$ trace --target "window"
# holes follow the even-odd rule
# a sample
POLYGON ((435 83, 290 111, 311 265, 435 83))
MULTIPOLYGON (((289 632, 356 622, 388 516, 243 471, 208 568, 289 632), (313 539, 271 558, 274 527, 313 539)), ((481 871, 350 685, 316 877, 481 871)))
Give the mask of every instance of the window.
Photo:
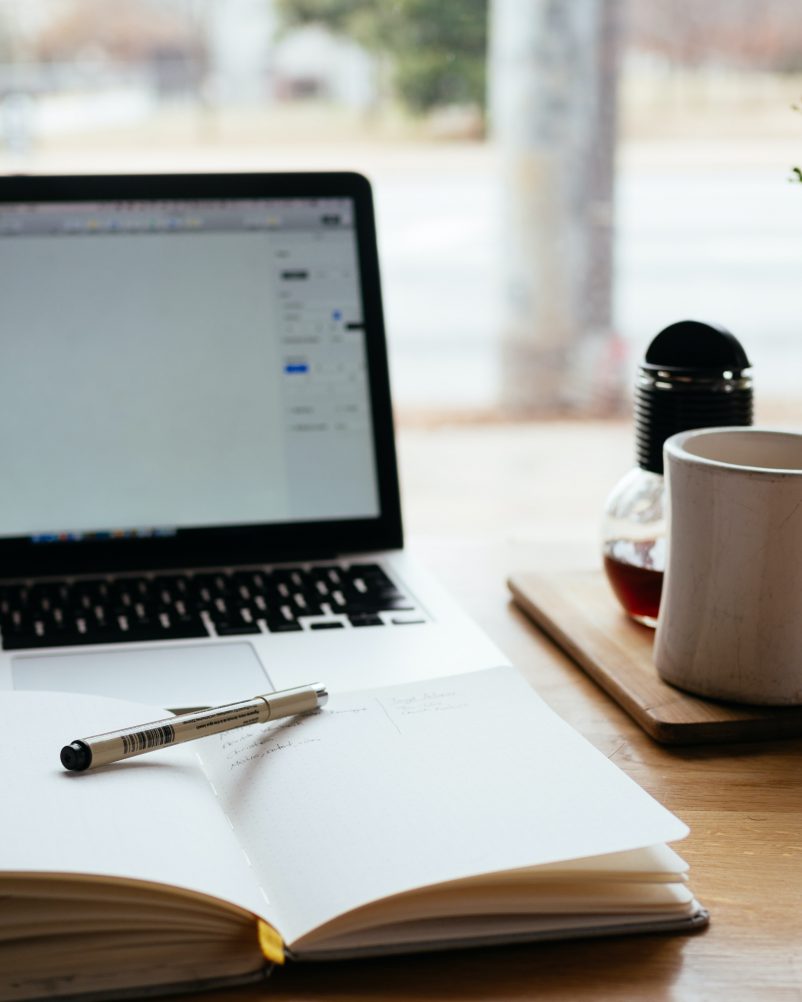
POLYGON ((754 364, 756 399, 798 397, 796 375, 802 368, 798 263, 802 246, 802 187, 789 182, 793 166, 802 163, 802 116, 791 109, 802 97, 802 26, 794 0, 712 0, 702 6, 692 0, 458 0, 375 0, 4 0, 0 4, 0 170, 47 172, 234 169, 358 169, 374 181, 395 400, 400 410, 571 410, 592 413, 625 409, 634 368, 650 338, 667 323, 688 317, 721 323, 739 336, 754 364))

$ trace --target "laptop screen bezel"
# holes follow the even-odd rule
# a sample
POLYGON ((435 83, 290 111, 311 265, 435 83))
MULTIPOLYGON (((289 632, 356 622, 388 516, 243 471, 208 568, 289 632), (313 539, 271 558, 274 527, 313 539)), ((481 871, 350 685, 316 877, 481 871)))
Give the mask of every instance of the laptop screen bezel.
MULTIPOLYGON (((353 201, 364 318, 379 515, 374 518, 338 519, 220 527, 179 529, 174 536, 38 543, 26 538, 0 539, 0 578, 40 577, 53 575, 135 571, 152 569, 237 566, 327 558, 402 547, 403 538, 386 343, 372 193, 367 178, 352 172, 300 172, 296 173, 241 173, 55 176, 19 176, 0 178, 0 203, 95 202, 146 199, 300 199, 347 198, 353 201)), ((5 483, 3 490, 13 490, 13 484, 5 483)))

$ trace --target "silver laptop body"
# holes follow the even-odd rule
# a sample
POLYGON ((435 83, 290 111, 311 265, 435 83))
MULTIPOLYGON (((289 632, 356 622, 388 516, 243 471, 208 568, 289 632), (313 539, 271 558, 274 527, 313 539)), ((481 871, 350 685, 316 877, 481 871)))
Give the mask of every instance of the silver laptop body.
POLYGON ((369 183, 356 173, 1 178, 0 186, 0 687, 98 692, 172 708, 214 704, 318 679, 334 689, 444 675, 504 663, 504 657, 404 550, 372 201, 369 183))

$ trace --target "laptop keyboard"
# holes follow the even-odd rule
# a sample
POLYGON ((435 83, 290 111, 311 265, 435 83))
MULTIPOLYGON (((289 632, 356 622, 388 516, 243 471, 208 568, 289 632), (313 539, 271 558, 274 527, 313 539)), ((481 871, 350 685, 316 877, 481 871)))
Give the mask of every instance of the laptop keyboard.
POLYGON ((329 565, 248 570, 126 576, 0 585, 0 630, 5 650, 142 641, 155 641, 209 637, 405 624, 424 621, 413 601, 403 594, 377 564, 329 565))

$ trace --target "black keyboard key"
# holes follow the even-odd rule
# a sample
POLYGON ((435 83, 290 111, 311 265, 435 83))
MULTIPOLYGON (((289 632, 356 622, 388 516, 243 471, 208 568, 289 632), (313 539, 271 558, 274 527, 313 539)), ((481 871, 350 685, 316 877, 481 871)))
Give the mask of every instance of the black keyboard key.
POLYGON ((69 619, 65 610, 60 607, 54 607, 44 614, 45 631, 53 635, 55 635, 62 631, 69 629, 69 619))
POLYGON ((302 631, 301 625, 295 621, 282 618, 271 617, 266 620, 267 629, 272 633, 281 633, 302 631))
MULTIPOLYGON (((27 597, 31 607, 48 613, 54 606, 64 606, 68 602, 70 593, 68 586, 52 583, 43 583, 32 586, 27 597)), ((26 605, 26 602, 20 601, 18 605, 26 605)))
POLYGON ((246 606, 237 607, 231 603, 222 608, 216 606, 208 613, 218 633, 222 627, 233 633, 236 628, 242 627, 241 633, 258 633, 260 629, 256 621, 258 617, 254 615, 250 607, 246 606))
POLYGON ((173 600, 178 597, 184 597, 188 595, 189 591, 189 578, 184 575, 158 575, 153 578, 153 586, 160 594, 163 590, 169 593, 173 596, 173 600))
POLYGON ((171 638, 182 639, 190 639, 209 635, 206 625, 199 615, 188 614, 183 616, 173 615, 170 630, 170 634, 171 638))
POLYGON ((391 582, 385 571, 377 564, 373 563, 369 564, 356 563, 348 565, 347 572, 349 577, 357 577, 380 579, 391 585, 391 582))
POLYGON ((3 631, 3 650, 16 650, 31 649, 55 646, 68 646, 86 642, 84 639, 73 633, 65 633, 60 635, 58 641, 44 636, 37 636, 34 632, 3 631))
POLYGON ((352 626, 356 627, 373 626, 383 625, 383 621, 378 615, 367 613, 361 613, 359 614, 353 614, 349 616, 349 620, 352 626))
MULTIPOLYGON (((328 613, 347 615, 352 626, 381 625, 380 610, 416 618, 415 605, 397 587, 378 564, 363 563, 350 565, 324 564, 305 568, 285 566, 271 570, 212 571, 193 574, 162 573, 30 583, 0 585, 0 629, 5 649, 196 638, 210 635, 200 613, 207 612, 218 635, 258 634, 265 624, 270 632, 299 632, 302 628, 298 618, 324 616, 328 613)), ((341 628, 344 620, 315 620, 309 628, 320 629, 341 628)))
POLYGON ((320 595, 328 594, 333 590, 341 587, 343 582, 343 573, 341 569, 337 567, 325 566, 312 566, 306 574, 310 586, 313 592, 320 595))
POLYGON ((164 630, 162 626, 154 621, 149 620, 147 621, 142 621, 131 624, 127 630, 118 632, 118 642, 150 642, 164 639, 164 630))
POLYGON ((276 604, 280 604, 285 603, 291 600, 292 594, 291 586, 287 582, 271 580, 268 584, 266 591, 269 600, 276 604))
POLYGON ((335 629, 344 628, 344 624, 338 620, 327 620, 310 623, 310 629, 314 630, 335 629))
POLYGON ((296 616, 315 616, 320 615, 323 611, 321 605, 311 596, 299 591, 292 593, 290 599, 292 607, 296 616))
POLYGON ((238 623, 234 622, 215 622, 215 631, 218 636, 233 636, 240 635, 257 634, 261 632, 260 628, 257 623, 248 623, 243 621, 238 623))
POLYGON ((212 601, 215 597, 228 596, 231 592, 233 583, 230 575, 220 572, 213 574, 201 574, 193 576, 190 585, 191 591, 196 595, 211 596, 212 601))
POLYGON ((358 599, 350 600, 342 609, 338 608, 334 611, 342 611, 349 615, 356 615, 375 614, 381 611, 412 611, 416 608, 411 601, 403 597, 390 599, 375 598, 368 596, 358 599))
POLYGON ((262 618, 269 613, 269 607, 263 595, 258 594, 253 597, 253 603, 252 612, 256 618, 262 618))
POLYGON ((414 603, 402 595, 397 597, 383 598, 378 599, 378 609, 385 611, 410 611, 415 609, 414 603))
POLYGON ((161 618, 130 623, 128 631, 117 631, 114 640, 91 642, 146 642, 183 639, 191 639, 210 636, 206 626, 199 616, 176 617, 166 622, 161 618))
POLYGON ((135 601, 149 598, 150 594, 150 583, 145 577, 129 577, 119 579, 115 582, 111 590, 113 594, 117 589, 124 590, 133 597, 135 601))
POLYGON ((229 621, 232 617, 232 612, 226 600, 223 596, 216 596, 213 600, 209 610, 209 614, 213 621, 229 621))
POLYGON ((328 597, 328 603, 334 610, 339 611, 344 610, 346 606, 346 598, 343 592, 340 588, 332 588, 328 597))
POLYGON ((291 590, 303 589, 305 582, 306 572, 299 568, 278 568, 271 573, 271 581, 279 588, 282 584, 291 590))
POLYGON ((210 634, 199 616, 166 618, 158 617, 129 621, 115 617, 100 626, 78 617, 68 619, 62 628, 47 628, 43 634, 27 635, 22 633, 12 634, 3 633, 3 646, 7 649, 19 649, 33 647, 111 644, 123 642, 148 642, 206 637, 210 634))

